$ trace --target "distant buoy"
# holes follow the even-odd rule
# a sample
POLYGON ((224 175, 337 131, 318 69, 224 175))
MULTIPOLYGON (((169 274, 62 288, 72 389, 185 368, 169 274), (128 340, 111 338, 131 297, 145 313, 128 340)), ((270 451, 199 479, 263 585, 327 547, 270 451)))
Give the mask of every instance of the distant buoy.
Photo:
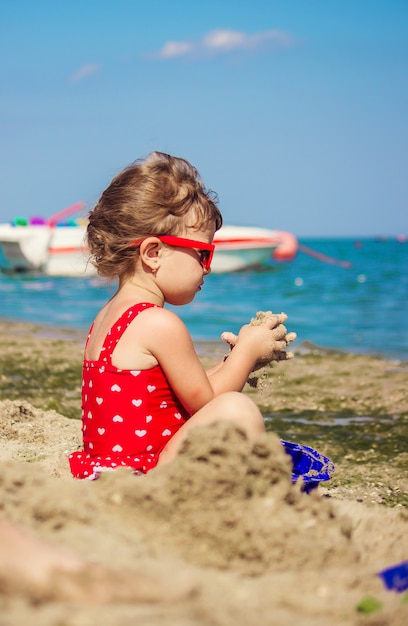
POLYGON ((298 250, 298 241, 296 237, 291 233, 286 231, 279 231, 280 242, 277 247, 272 254, 272 258, 276 261, 286 262, 291 261, 296 257, 298 250))

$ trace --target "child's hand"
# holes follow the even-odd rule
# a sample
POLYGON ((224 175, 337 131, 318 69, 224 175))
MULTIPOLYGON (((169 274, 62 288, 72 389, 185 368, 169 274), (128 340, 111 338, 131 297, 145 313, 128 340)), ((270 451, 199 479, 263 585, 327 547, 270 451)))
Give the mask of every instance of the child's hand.
POLYGON ((258 312, 256 318, 252 319, 250 324, 242 327, 238 336, 231 332, 226 332, 222 333, 221 338, 229 344, 231 351, 239 340, 250 343, 252 347, 256 344, 259 351, 253 370, 254 371, 263 367, 272 361, 276 361, 285 360, 293 357, 293 352, 286 352, 286 346, 296 338, 296 333, 290 332, 289 334, 282 322, 286 321, 287 315, 283 313, 279 314, 273 314, 269 311, 267 312, 258 312), (251 329, 260 328, 260 332, 253 334, 251 329))
POLYGON ((221 339, 226 342, 229 346, 232 351, 233 348, 236 344, 238 340, 238 336, 231 332, 227 331, 226 331, 221 334, 221 339))
POLYGON ((260 362, 269 362, 273 357, 274 353, 284 351, 287 345, 285 338, 287 333, 285 326, 282 324, 275 326, 273 320, 265 320, 256 325, 250 324, 246 325, 241 328, 238 335, 238 340, 236 345, 240 345, 254 357, 254 364, 260 362))

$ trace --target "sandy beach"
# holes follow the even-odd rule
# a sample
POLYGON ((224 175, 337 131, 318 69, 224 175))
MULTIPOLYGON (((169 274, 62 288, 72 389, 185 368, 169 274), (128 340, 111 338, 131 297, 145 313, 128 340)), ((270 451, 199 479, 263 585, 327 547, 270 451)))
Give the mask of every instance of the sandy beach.
MULTIPOLYGON (((0 626, 15 626, 25 623, 35 626, 135 625, 152 626, 270 626, 334 626, 338 625, 403 626, 408 622, 408 595, 386 590, 377 572, 408 559, 408 364, 302 346, 295 349, 295 358, 261 372, 257 387, 248 385, 244 391, 254 397, 266 417, 269 432, 250 444, 237 429, 217 426, 200 430, 190 437, 176 461, 139 478, 125 471, 104 474, 97 482, 75 481, 69 474, 67 454, 81 446, 79 397, 83 334, 1 321, 0 392, 0 489, 0 517, 57 548, 74 553, 87 562, 80 576, 56 576, 49 585, 35 585, 0 564, 0 626), (335 461, 336 471, 333 479, 308 496, 290 481, 290 459, 284 454, 279 438, 312 445, 335 461)), ((198 345, 198 353, 206 365, 226 350, 220 343, 198 345)))

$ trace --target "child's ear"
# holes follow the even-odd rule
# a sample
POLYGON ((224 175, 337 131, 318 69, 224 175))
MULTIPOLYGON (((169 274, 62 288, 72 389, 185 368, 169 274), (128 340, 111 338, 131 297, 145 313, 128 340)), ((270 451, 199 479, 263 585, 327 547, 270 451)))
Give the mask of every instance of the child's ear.
POLYGON ((140 250, 139 255, 142 262, 152 270, 157 271, 158 267, 159 267, 162 248, 162 244, 160 240, 153 237, 145 238, 140 245, 140 250))

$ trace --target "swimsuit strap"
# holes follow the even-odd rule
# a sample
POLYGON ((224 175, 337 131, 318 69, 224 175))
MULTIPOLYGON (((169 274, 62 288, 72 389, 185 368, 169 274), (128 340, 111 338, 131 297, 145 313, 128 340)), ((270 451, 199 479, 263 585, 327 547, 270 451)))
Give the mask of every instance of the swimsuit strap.
POLYGON ((90 339, 94 326, 95 322, 92 322, 92 324, 89 330, 86 340, 84 348, 84 355, 85 353, 90 339))
POLYGON ((112 354, 116 346, 124 332, 139 313, 149 308, 155 307, 159 307, 159 305, 148 303, 139 303, 132 306, 126 310, 112 326, 108 332, 104 341, 99 358, 99 360, 108 365, 111 365, 112 354))

